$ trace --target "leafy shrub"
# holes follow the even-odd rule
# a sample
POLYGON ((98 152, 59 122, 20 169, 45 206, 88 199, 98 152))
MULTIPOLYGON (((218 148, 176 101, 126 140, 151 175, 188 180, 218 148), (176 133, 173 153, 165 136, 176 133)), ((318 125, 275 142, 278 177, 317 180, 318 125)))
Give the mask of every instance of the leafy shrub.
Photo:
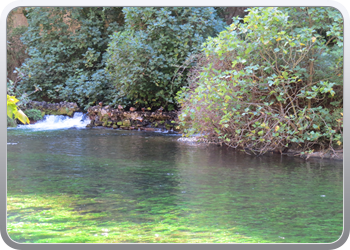
POLYGON ((29 109, 25 110, 25 112, 28 118, 31 120, 37 121, 42 119, 43 117, 41 111, 37 109, 29 109))
POLYGON ((181 121, 187 135, 202 132, 209 139, 215 139, 231 147, 241 147, 255 154, 262 154, 270 150, 282 150, 294 143, 306 150, 311 150, 316 147, 333 149, 334 145, 341 145, 343 125, 342 115, 343 77, 342 68, 343 64, 343 27, 341 14, 333 8, 320 8, 251 8, 241 24, 239 18, 235 18, 233 24, 215 38, 210 38, 206 41, 203 56, 199 56, 197 69, 193 70, 189 78, 190 86, 179 92, 178 100, 182 105, 181 121))
POLYGON ((105 105, 117 106, 116 97, 118 91, 112 83, 109 76, 104 69, 100 69, 95 72, 85 72, 77 76, 73 76, 67 79, 65 87, 57 87, 60 93, 60 97, 66 100, 74 100, 79 106, 87 108, 91 106, 96 105, 99 101, 103 101, 105 105))
MULTIPOLYGON (((41 87, 42 91, 34 92, 33 98, 38 100, 53 101, 58 101, 62 100, 69 101, 80 102, 83 107, 95 101, 96 96, 85 95, 79 88, 82 87, 76 81, 84 82, 86 88, 94 88, 94 79, 95 74, 100 75, 99 70, 104 69, 103 54, 107 47, 109 36, 112 32, 117 31, 122 29, 124 18, 121 7, 106 7, 102 8, 93 7, 89 8, 77 7, 33 7, 31 8, 26 8, 29 26, 27 32, 23 33, 22 41, 28 48, 28 53, 30 58, 25 61, 20 70, 23 76, 18 87, 21 92, 30 92, 41 87)), ((101 85, 99 79, 96 85, 101 85)))
POLYGON ((163 106, 169 110, 174 109, 176 105, 175 96, 177 92, 186 82, 186 78, 187 70, 182 70, 178 72, 179 67, 188 57, 191 53, 199 52, 201 45, 209 35, 214 35, 219 31, 223 29, 223 22, 218 17, 214 8, 155 7, 131 7, 122 9, 125 16, 125 30, 121 32, 115 32, 111 37, 111 41, 107 50, 108 54, 107 61, 107 68, 118 91, 116 98, 117 102, 127 105, 154 107, 163 106))

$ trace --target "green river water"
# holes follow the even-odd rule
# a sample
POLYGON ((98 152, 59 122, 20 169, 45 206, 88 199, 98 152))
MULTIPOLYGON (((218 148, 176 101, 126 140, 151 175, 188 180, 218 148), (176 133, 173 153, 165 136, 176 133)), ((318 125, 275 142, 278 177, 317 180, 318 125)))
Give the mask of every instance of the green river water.
POLYGON ((22 243, 159 243, 330 243, 339 239, 343 229, 343 162, 321 160, 307 160, 277 155, 256 157, 221 147, 189 144, 177 141, 178 135, 106 129, 64 129, 41 131, 22 129, 8 129, 7 162, 7 232, 14 241, 22 243))

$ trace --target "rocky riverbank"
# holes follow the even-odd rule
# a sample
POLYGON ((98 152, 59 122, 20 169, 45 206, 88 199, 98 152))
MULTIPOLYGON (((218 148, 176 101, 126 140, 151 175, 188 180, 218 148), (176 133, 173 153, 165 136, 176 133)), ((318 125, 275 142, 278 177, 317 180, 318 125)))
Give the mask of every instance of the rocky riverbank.
MULTIPOLYGON (((178 121, 178 116, 176 111, 172 112, 163 112, 159 110, 155 112, 145 111, 126 111, 113 108, 109 106, 93 106, 88 109, 86 115, 90 118, 91 122, 86 127, 103 127, 116 129, 133 130, 138 130, 153 131, 164 130, 178 132, 180 129, 178 121)), ((70 102, 50 103, 44 102, 33 101, 27 104, 27 109, 36 109, 41 111, 42 116, 47 115, 66 115, 72 117, 75 112, 83 112, 76 103, 70 102)), ((36 121, 30 121, 33 123, 36 121)))
POLYGON ((112 108, 109 106, 96 106, 92 107, 87 110, 87 114, 91 121, 87 127, 95 127, 100 126, 109 128, 129 130, 138 130, 153 131, 160 130, 175 131, 179 131, 180 129, 178 122, 178 117, 177 112, 166 112, 158 111, 154 112, 146 111, 126 111, 112 108))
MULTIPOLYGON (((299 148, 298 148, 297 144, 292 144, 291 148, 285 148, 282 152, 277 150, 275 151, 270 151, 265 154, 269 155, 276 154, 292 157, 297 157, 305 159, 313 159, 311 158, 320 159, 325 159, 341 161, 343 160, 343 149, 331 150, 316 151, 311 153, 305 153, 303 154, 301 149, 299 148)), ((195 145, 206 144, 212 144, 225 147, 225 145, 214 141, 209 141, 200 136, 194 136, 192 137, 182 137, 177 140, 180 142, 187 143, 195 145)), ((237 148, 236 150, 240 150, 244 151, 241 147, 241 149, 237 148)))
POLYGON ((342 161, 343 159, 343 149, 339 150, 329 151, 331 150, 325 151, 320 151, 307 154, 301 154, 301 152, 297 150, 294 150, 290 149, 286 152, 281 154, 284 155, 298 157, 306 159, 312 158, 316 158, 329 159, 338 160, 342 161))
MULTIPOLYGON (((112 108, 109 106, 93 106, 88 109, 86 115, 90 118, 90 122, 86 127, 102 127, 127 130, 162 131, 166 130, 167 131, 179 132, 180 129, 177 111, 171 112, 163 112, 158 110, 154 112, 146 111, 128 111, 112 108)), ((76 103, 68 102, 52 103, 31 101, 27 106, 28 109, 37 109, 41 111, 43 115, 67 115, 72 117, 75 112, 81 112, 81 110, 76 103)), ((296 147, 292 147, 283 151, 282 155, 305 158, 306 159, 313 158, 317 158, 339 160, 343 160, 343 150, 315 152, 308 154, 301 154, 301 150, 296 147)), ((185 138, 180 138, 179 141, 190 143, 210 143, 199 136, 195 137, 185 138)), ((271 152, 280 154, 280 152, 271 152)))
POLYGON ((32 101, 27 104, 26 110, 27 109, 36 109, 41 111, 42 116, 47 115, 67 115, 71 117, 72 117, 75 112, 81 111, 77 104, 72 102, 49 103, 44 101, 43 102, 33 101, 32 101))

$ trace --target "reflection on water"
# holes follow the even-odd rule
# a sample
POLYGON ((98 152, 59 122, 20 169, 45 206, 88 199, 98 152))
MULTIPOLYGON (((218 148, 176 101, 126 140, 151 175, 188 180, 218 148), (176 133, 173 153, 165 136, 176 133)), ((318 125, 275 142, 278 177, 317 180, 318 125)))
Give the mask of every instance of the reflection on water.
MULTIPOLYGON (((338 239, 342 232, 342 163, 323 160, 308 161, 277 155, 255 157, 221 147, 200 145, 196 146, 178 142, 178 136, 134 131, 120 131, 105 129, 59 130, 51 131, 17 130, 8 130, 8 196, 49 194, 53 196, 61 194, 78 196, 81 200, 72 204, 74 210, 85 216, 102 213, 107 213, 102 219, 96 219, 96 223, 104 223, 105 227, 113 225, 105 223, 113 219, 118 223, 130 223, 143 227, 158 228, 160 222, 167 227, 168 242, 175 242, 176 237, 186 237, 184 242, 190 242, 197 230, 203 234, 202 239, 208 242, 224 242, 219 240, 225 238, 225 242, 232 242, 237 235, 244 235, 245 239, 258 239, 262 242, 332 242, 338 239)), ((21 210, 9 214, 9 220, 21 221, 21 210)), ((30 241, 30 237, 17 235, 16 240, 20 242, 30 241)))

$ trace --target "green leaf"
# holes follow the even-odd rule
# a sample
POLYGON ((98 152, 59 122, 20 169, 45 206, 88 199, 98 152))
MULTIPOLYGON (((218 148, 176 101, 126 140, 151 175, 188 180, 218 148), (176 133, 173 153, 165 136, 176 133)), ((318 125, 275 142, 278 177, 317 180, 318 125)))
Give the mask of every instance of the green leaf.
POLYGON ((16 105, 12 104, 8 104, 7 107, 7 116, 11 118, 13 118, 14 113, 18 112, 17 111, 17 109, 16 105))
POLYGON ((23 124, 29 124, 30 122, 28 118, 23 112, 22 110, 16 110, 18 111, 14 113, 15 117, 16 118, 20 120, 23 124))

